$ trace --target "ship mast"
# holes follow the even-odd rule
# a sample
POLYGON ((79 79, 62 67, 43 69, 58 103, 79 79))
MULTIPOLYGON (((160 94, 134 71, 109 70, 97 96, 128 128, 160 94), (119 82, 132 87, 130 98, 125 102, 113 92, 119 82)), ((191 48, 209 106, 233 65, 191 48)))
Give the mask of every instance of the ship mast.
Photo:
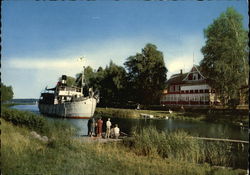
MULTIPOLYGON (((85 67, 83 64, 83 69, 81 79, 81 92, 83 95, 83 87, 85 86, 84 79, 84 73, 85 67)), ((81 56, 78 60, 82 62, 84 61, 84 55, 82 58, 81 56)))
POLYGON ((82 89, 85 85, 84 80, 84 74, 85 66, 83 66, 83 69, 81 79, 81 83, 82 89))

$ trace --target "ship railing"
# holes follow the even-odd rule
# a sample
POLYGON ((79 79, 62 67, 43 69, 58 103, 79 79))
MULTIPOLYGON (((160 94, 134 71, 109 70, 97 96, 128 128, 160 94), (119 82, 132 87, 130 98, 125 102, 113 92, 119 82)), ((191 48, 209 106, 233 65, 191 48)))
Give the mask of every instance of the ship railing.
POLYGON ((61 86, 60 88, 59 86, 59 90, 64 91, 70 91, 81 92, 81 88, 75 87, 65 87, 61 86))

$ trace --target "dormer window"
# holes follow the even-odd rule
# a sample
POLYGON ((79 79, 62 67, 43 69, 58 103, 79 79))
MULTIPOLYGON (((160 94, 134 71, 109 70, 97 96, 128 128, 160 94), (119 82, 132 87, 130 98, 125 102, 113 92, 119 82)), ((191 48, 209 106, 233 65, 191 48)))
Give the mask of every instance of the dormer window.
POLYGON ((198 74, 196 73, 194 74, 193 75, 193 80, 198 80, 198 74))

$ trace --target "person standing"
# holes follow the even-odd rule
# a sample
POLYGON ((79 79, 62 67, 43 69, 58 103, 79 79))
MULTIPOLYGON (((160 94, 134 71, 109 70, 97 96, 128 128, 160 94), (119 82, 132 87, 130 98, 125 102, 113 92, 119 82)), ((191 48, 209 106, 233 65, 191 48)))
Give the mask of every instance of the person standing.
POLYGON ((98 132, 98 136, 101 137, 102 133, 102 128, 103 122, 101 117, 97 122, 98 132))
POLYGON ((110 137, 111 125, 112 125, 110 121, 110 118, 108 118, 108 121, 106 123, 106 133, 105 137, 108 138, 110 137))
POLYGON ((89 118, 87 125, 88 127, 88 131, 87 135, 90 136, 91 136, 91 132, 92 122, 92 118, 89 118))
POLYGON ((120 129, 118 128, 118 124, 116 124, 114 130, 115 137, 117 140, 120 134, 120 129))
POLYGON ((94 135, 95 131, 96 123, 94 117, 91 119, 91 127, 90 136, 92 137, 94 135))

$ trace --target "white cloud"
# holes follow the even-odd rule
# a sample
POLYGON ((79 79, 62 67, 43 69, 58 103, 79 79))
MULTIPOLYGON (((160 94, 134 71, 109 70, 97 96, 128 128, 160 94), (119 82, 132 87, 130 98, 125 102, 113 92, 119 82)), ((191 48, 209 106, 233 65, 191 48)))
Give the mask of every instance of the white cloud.
POLYGON ((178 45, 169 45, 169 47, 164 50, 165 60, 166 65, 168 69, 168 78, 173 74, 179 73, 182 68, 183 72, 188 72, 192 68, 193 64, 199 64, 199 63, 202 58, 203 57, 201 52, 200 51, 201 47, 204 45, 204 41, 202 37, 203 36, 195 35, 188 35, 190 36, 186 36, 181 39, 181 43, 178 45), (171 51, 166 49, 171 48, 171 51))
POLYGON ((192 63, 192 56, 185 55, 187 56, 183 56, 177 57, 174 59, 168 62, 167 67, 170 75, 171 74, 172 74, 180 72, 180 71, 182 68, 183 72, 191 71, 190 70, 193 64, 192 63))

